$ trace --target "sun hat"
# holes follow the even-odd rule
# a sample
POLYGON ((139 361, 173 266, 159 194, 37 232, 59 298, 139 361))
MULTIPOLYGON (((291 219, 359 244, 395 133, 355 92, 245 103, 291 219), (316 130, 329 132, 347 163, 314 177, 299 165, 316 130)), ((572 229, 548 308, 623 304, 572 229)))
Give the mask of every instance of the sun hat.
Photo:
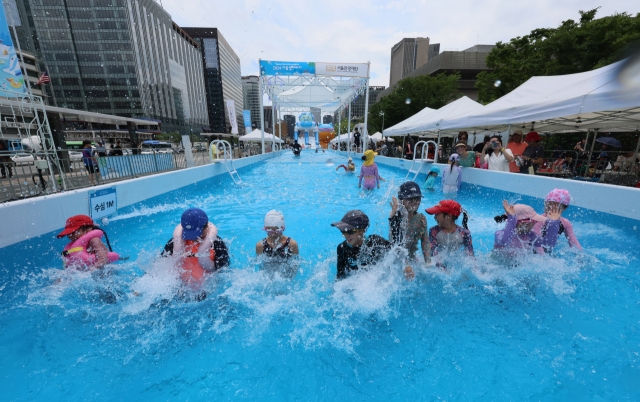
POLYGON ((344 231, 359 229, 366 230, 369 225, 369 219, 367 215, 363 212, 359 210, 350 210, 345 214, 341 220, 337 222, 333 222, 331 225, 337 227, 339 230, 344 231))
POLYGON ((368 150, 364 152, 363 157, 364 162, 363 165, 366 166, 371 166, 374 162, 374 158, 377 153, 371 150, 368 150))
POLYGON ((455 161, 459 160, 459 155, 456 153, 452 153, 449 158, 449 161, 457 160, 455 161))
POLYGON ((525 142, 538 142, 542 140, 543 139, 539 136, 538 132, 532 131, 527 134, 525 138, 525 142))
POLYGON ((545 202, 557 202, 566 206, 570 206, 571 198, 570 193, 565 189, 554 189, 550 192, 549 192, 545 198, 545 202))
POLYGON ((402 184, 399 189, 398 194, 398 199, 403 200, 401 199, 421 198, 422 196, 420 188, 418 184, 412 181, 410 181, 402 184))
POLYGON ((434 173, 440 174, 440 168, 436 166, 434 166, 428 171, 431 173, 433 172, 434 173))
POLYGON ((465 147, 466 150, 466 144, 462 143, 459 143, 455 145, 454 148, 455 149, 459 147, 465 147))
POLYGON ((85 215, 76 215, 67 219, 65 225, 64 230, 57 235, 57 238, 61 238, 66 236, 74 232, 84 226, 95 226, 94 222, 89 216, 85 215))
POLYGON ((285 224, 284 215, 280 211, 274 210, 270 210, 266 215, 264 221, 264 228, 271 227, 279 227, 283 232, 285 228, 285 224))
POLYGON ((541 222, 545 222, 547 220, 544 216, 537 214, 533 208, 527 205, 521 204, 514 205, 516 219, 520 221, 520 220, 524 220, 529 219, 541 222))
POLYGON ((462 209, 461 205, 457 202, 453 200, 443 200, 434 206, 430 208, 426 209, 427 214, 434 215, 438 213, 445 213, 457 217, 462 213, 462 209))
POLYGON ((198 208, 190 208, 185 211, 182 215, 181 219, 182 233, 182 240, 195 240, 201 236, 203 230, 208 223, 208 217, 204 211, 198 208))

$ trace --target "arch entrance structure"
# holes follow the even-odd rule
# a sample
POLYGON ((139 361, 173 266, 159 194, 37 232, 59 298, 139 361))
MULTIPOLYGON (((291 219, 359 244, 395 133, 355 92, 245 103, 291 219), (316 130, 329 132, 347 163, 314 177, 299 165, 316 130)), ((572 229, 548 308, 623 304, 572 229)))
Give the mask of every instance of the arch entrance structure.
POLYGON ((272 103, 272 122, 279 122, 286 113, 296 115, 296 129, 293 137, 308 146, 313 143, 318 144, 319 135, 325 128, 320 121, 314 121, 319 111, 321 120, 323 113, 341 112, 345 109, 349 110, 348 133, 351 129, 351 118, 349 104, 359 96, 365 96, 365 116, 363 137, 365 146, 368 142, 367 128, 369 90, 369 81, 370 63, 341 63, 274 61, 260 60, 260 111, 262 146, 262 152, 265 153, 265 140, 264 133, 265 125, 263 101, 263 94, 266 94, 272 103), (298 138, 299 132, 304 137, 298 138))

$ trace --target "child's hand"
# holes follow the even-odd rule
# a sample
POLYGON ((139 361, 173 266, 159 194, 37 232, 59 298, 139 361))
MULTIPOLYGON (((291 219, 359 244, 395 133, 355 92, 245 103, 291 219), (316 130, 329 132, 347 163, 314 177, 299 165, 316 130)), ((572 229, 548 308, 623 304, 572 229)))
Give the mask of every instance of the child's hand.
POLYGON ((415 274, 411 266, 407 266, 406 268, 405 266, 404 272, 405 278, 410 281, 415 277, 415 274))
POLYGON ((507 200, 503 200, 503 202, 502 204, 504 209, 507 214, 508 215, 513 216, 511 215, 515 215, 515 210, 514 206, 509 204, 507 200))
POLYGON ((398 199, 394 196, 392 196, 392 201, 390 202, 391 208, 391 212, 389 218, 392 218, 397 212, 399 204, 398 203, 398 199))
POLYGON ((555 205, 550 205, 546 213, 547 217, 552 220, 558 220, 561 218, 562 210, 559 204, 555 205))

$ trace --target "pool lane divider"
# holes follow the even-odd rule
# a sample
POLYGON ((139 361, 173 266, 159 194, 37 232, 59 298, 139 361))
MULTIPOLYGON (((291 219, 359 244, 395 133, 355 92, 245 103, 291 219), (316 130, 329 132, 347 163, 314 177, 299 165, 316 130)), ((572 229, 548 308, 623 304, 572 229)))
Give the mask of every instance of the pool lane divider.
MULTIPOLYGON (((48 233, 61 230, 67 218, 74 215, 81 214, 91 215, 89 210, 91 195, 98 191, 108 189, 116 189, 117 209, 126 207, 159 195, 167 193, 219 175, 229 175, 224 163, 213 163, 207 165, 183 169, 91 187, 38 197, 4 203, 0 204, 0 220, 3 224, 4 230, 0 231, 0 248, 8 246, 48 233)), ((238 169, 255 164, 274 157, 285 151, 253 156, 234 160, 234 167, 238 169)))

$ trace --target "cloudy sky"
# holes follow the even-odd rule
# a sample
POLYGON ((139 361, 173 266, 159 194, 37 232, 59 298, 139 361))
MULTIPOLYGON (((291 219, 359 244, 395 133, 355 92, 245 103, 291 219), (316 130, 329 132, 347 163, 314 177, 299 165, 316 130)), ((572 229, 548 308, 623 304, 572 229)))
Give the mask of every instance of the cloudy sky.
POLYGON ((243 75, 258 74, 258 59, 286 61, 371 62, 371 85, 389 85, 390 48, 404 37, 429 37, 432 43, 441 43, 441 50, 463 50, 476 44, 491 44, 527 34, 533 29, 543 27, 556 27, 566 19, 579 19, 578 10, 586 11, 601 6, 597 16, 601 17, 623 12, 634 14, 640 12, 640 2, 633 0, 604 1, 600 0, 545 0, 525 1, 487 0, 483 1, 465 0, 432 1, 418 0, 409 1, 395 0, 382 1, 370 0, 302 0, 296 1, 276 0, 162 0, 162 5, 180 26, 217 27, 240 57, 243 75))

